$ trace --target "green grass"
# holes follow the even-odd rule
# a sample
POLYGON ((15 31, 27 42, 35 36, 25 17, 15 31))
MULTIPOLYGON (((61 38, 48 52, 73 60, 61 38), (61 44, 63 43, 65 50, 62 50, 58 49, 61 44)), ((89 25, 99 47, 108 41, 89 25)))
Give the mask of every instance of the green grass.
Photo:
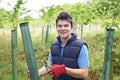
MULTIPOLYGON (((106 37, 105 30, 104 32, 87 34, 87 35, 83 37, 83 40, 88 44, 89 48, 89 52, 90 66, 90 70, 88 78, 88 80, 101 80, 103 71, 104 54, 105 44, 105 35, 106 37)), ((11 49, 11 42, 10 37, 4 39, 0 38, 0 71, 0 80, 12 80, 12 63, 11 54, 12 56, 11 49)), ((37 65, 39 69, 42 65, 43 66, 44 61, 46 61, 49 54, 50 46, 53 41, 55 41, 56 37, 57 34, 50 33, 49 36, 50 36, 48 40, 48 45, 46 48, 45 43, 45 42, 42 42, 41 35, 39 36, 32 36, 33 45, 36 59, 37 65), (44 43, 44 46, 41 44, 44 43)), ((27 67, 27 65, 24 50, 22 40, 20 36, 18 37, 17 50, 17 80, 28 80, 26 75, 25 70, 27 67)), ((120 80, 119 73, 120 75, 120 43, 119 45, 120 39, 120 31, 118 30, 115 31, 114 40, 113 49, 115 52, 115 58, 114 73, 113 80, 120 80)), ((48 75, 41 77, 41 80, 51 80, 51 77, 48 75)), ((44 37, 44 41, 45 41, 45 35, 44 37)))

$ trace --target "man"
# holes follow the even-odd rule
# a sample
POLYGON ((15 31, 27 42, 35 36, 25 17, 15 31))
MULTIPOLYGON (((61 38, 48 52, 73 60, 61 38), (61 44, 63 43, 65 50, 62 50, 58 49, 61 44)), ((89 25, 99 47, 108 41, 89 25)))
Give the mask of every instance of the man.
POLYGON ((53 80, 85 80, 88 74, 89 70, 89 62, 88 55, 87 44, 80 40, 76 38, 76 35, 72 33, 71 32, 74 27, 73 25, 72 18, 67 12, 61 12, 58 16, 56 20, 56 29, 58 33, 59 37, 58 35, 57 40, 56 42, 52 44, 51 49, 51 51, 49 55, 47 64, 50 66, 52 66, 52 68, 46 67, 46 66, 41 68, 41 69, 38 70, 38 75, 40 76, 44 75, 48 73, 53 76, 53 80))

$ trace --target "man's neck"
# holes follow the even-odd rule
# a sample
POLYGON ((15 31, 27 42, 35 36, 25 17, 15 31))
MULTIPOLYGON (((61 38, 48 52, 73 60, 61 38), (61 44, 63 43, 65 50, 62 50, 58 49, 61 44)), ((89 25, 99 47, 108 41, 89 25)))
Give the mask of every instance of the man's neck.
POLYGON ((62 43, 65 45, 66 45, 67 41, 71 38, 71 34, 70 36, 65 38, 61 38, 62 43))

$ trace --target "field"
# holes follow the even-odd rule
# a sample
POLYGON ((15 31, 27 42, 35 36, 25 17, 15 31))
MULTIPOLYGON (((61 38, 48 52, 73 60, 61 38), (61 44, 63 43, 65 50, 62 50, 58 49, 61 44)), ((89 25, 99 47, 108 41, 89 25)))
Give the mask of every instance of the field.
MULTIPOLYGON (((78 30, 74 32, 77 34, 78 38, 82 38, 88 45, 89 47, 89 52, 90 66, 90 70, 88 78, 88 80, 101 80, 102 78, 103 71, 104 53, 105 45, 106 31, 104 28, 100 28, 98 25, 98 27, 94 27, 90 28, 89 27, 83 28, 83 30, 82 37, 81 37, 81 33, 79 29, 78 29, 79 27, 75 28, 78 30)), ((47 59, 48 53, 49 55, 50 46, 56 39, 57 34, 55 31, 55 27, 49 29, 48 43, 47 47, 45 44, 47 43, 45 41, 46 37, 45 32, 46 34, 46 28, 44 28, 44 37, 42 40, 42 29, 43 28, 34 26, 35 27, 30 27, 30 31, 32 39, 35 54, 37 66, 39 69, 47 59)), ((3 28, 5 29, 0 29, 0 80, 12 80, 12 60, 11 55, 12 57, 11 48, 11 30, 8 28, 3 28)), ((20 30, 18 27, 18 36, 17 41, 18 39, 17 46, 17 54, 16 58, 17 66, 17 80, 28 80, 27 76, 26 75, 25 71, 27 67, 27 65, 24 51, 22 39, 20 30)), ((119 37, 120 31, 117 29, 115 29, 114 40, 113 45, 113 49, 115 52, 115 59, 113 71, 113 80, 120 80, 120 75, 119 77, 120 71, 120 36, 119 37)), ((51 80, 49 75, 45 75, 47 76, 40 77, 41 80, 51 80)))

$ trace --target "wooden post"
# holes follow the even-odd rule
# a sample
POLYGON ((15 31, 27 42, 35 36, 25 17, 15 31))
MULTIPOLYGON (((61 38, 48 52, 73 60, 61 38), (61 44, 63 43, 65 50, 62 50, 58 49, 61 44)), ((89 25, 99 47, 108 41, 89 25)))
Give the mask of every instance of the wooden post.
POLYGON ((113 80, 113 72, 115 60, 115 51, 112 51, 112 60, 110 73, 110 80, 113 80))
POLYGON ((44 26, 42 26, 42 47, 44 47, 44 26))

